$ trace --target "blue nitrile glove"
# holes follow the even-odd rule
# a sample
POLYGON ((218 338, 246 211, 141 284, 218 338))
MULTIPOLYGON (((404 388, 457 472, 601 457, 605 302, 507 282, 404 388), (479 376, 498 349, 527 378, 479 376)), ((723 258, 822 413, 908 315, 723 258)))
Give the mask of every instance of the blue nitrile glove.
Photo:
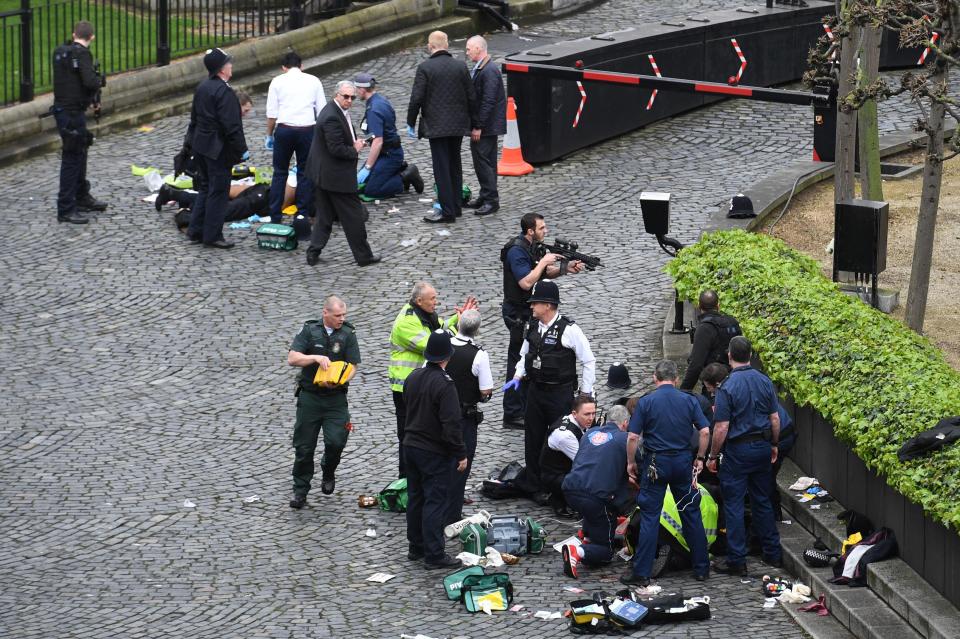
POLYGON ((249 160, 250 159, 250 155, 249 151, 245 151, 241 157, 241 161, 245 162, 249 160))
POLYGON ((517 390, 520 385, 520 379, 514 378, 503 386, 501 390, 505 392, 508 390, 517 390))
POLYGON ((357 176, 357 180, 358 184, 362 184, 366 181, 370 174, 371 170, 364 166, 358 171, 357 176))
POLYGON ((270 151, 274 150, 274 136, 270 135, 264 138, 264 146, 266 150, 270 151))
POLYGON ((415 138, 417 137, 415 129, 413 126, 408 125, 407 128, 407 133, 408 137, 416 139, 415 138))

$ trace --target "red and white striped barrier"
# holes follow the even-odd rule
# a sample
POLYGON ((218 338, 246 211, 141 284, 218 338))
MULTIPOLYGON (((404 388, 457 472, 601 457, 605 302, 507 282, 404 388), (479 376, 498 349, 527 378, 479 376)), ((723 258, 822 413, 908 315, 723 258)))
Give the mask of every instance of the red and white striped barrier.
POLYGON ((577 128, 584 107, 587 96, 584 88, 581 82, 577 81, 576 83, 581 96, 581 100, 576 113, 575 118, 573 122, 573 128, 577 128))
MULTIPOLYGON (((927 57, 931 49, 928 45, 922 53, 917 63, 918 66, 922 66, 924 64, 927 57)), ((934 32, 930 40, 931 44, 936 44, 939 38, 939 33, 934 32)))
MULTIPOLYGON (((658 67, 654 57, 652 54, 648 54, 648 59, 657 78, 658 77, 662 77, 661 73, 658 67)), ((650 97, 645 110, 651 110, 658 92, 657 88, 653 90, 650 97)))
MULTIPOLYGON (((831 29, 827 24, 822 24, 823 28, 827 35, 832 42, 835 38, 833 33, 831 29)), ((831 55, 830 59, 832 60, 836 58, 836 50, 831 55)))
POLYGON ((747 61, 742 51, 735 38, 731 38, 731 43, 741 63, 736 75, 728 78, 728 83, 732 85, 738 84, 742 77, 747 65, 747 61))

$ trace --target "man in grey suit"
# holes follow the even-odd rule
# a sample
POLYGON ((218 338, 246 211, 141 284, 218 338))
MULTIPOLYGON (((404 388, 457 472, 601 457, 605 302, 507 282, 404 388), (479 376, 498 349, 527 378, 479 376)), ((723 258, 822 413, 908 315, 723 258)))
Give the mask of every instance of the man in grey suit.
POLYGON ((409 137, 427 137, 430 142, 433 170, 438 192, 439 208, 433 215, 424 217, 424 221, 432 223, 451 223, 462 214, 462 182, 461 149, 463 137, 470 134, 475 116, 475 96, 473 84, 464 64, 454 59, 449 52, 447 35, 439 30, 430 34, 428 41, 429 58, 418 65, 407 114, 407 132, 409 137), (420 115, 419 133, 414 131, 420 115))
POLYGON ((310 244, 306 253, 307 264, 313 266, 319 262, 320 254, 330 237, 334 219, 339 219, 354 258, 359 266, 365 266, 379 262, 381 258, 373 253, 367 241, 364 208, 359 199, 356 179, 358 155, 365 143, 357 138, 348 112, 356 97, 356 87, 351 81, 342 81, 337 84, 334 96, 321 111, 317 119, 306 171, 316 188, 315 195, 316 214, 310 244))

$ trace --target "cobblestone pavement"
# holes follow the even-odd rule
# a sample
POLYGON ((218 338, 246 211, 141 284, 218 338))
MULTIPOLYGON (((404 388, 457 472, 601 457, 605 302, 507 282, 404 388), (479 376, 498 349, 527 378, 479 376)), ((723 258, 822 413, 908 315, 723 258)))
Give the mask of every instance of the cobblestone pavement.
MULTIPOLYGON (((602 256, 607 268, 561 281, 563 311, 578 320, 595 347, 601 379, 612 361, 627 362, 638 392, 647 386, 671 289, 661 270, 666 258, 642 231, 636 196, 643 189, 673 192, 674 236, 691 242, 715 205, 776 167, 810 157, 811 112, 805 108, 730 100, 594 147, 524 177, 501 180, 503 211, 487 219, 469 215, 441 231, 418 221, 429 207, 412 194, 371 207, 370 243, 385 256, 380 266, 357 269, 338 230, 325 253, 326 267, 307 268, 302 253, 258 251, 252 231, 227 231, 239 247, 225 253, 188 246, 172 225, 172 211, 155 214, 141 180, 130 176, 130 163, 168 168, 185 129, 185 116, 159 120, 151 133, 126 132, 101 138, 91 149, 90 170, 97 195, 111 202, 111 213, 85 227, 58 226, 54 218, 58 157, 50 153, 0 171, 5 296, 0 306, 3 404, 0 408, 0 637, 397 637, 402 633, 460 637, 567 636, 566 622, 534 620, 530 612, 562 609, 574 596, 552 550, 509 569, 523 612, 472 616, 443 599, 437 577, 406 561, 403 516, 357 509, 356 495, 374 493, 391 479, 395 464, 394 420, 386 374, 389 326, 415 279, 435 282, 445 311, 469 293, 479 295, 486 317, 483 339, 501 378, 507 339, 499 314, 499 248, 528 210, 546 213, 550 235, 578 238, 583 250, 602 256), (305 319, 319 316, 321 299, 333 292, 347 300, 365 358, 349 396, 355 425, 333 497, 311 494, 307 509, 289 510, 294 370, 284 364, 289 344, 305 319), (378 570, 398 575, 384 586, 364 581, 378 570)), ((758 582, 715 576, 704 587, 678 573, 661 583, 711 597, 715 618, 711 622, 646 630, 636 636, 803 636, 781 609, 762 610, 758 582)), ((605 31, 655 16, 655 2, 613 0, 580 15, 535 26, 546 38, 605 31)), ((522 454, 522 434, 500 429, 500 401, 494 401, 481 431, 474 481, 522 454)), ((368 62, 402 116, 420 50, 411 50, 368 62)), ((527 502, 476 503, 495 513, 530 513, 545 523, 554 542, 576 529, 527 502)), ((261 147, 264 97, 259 94, 257 113, 246 123, 255 161, 270 161, 261 147)), ((613 590, 621 565, 587 573, 579 587, 613 590)), ((903 128, 912 117, 908 105, 883 105, 884 129, 903 128)), ((430 174, 427 144, 403 140, 408 156, 430 174)), ((736 3, 682 2, 677 14, 736 3)), ((495 38, 499 52, 529 46, 495 38)), ((599 386, 601 403, 620 396, 599 386)), ((464 156, 468 182, 476 186, 467 152, 464 156)), ((328 96, 337 77, 324 77, 328 96)))

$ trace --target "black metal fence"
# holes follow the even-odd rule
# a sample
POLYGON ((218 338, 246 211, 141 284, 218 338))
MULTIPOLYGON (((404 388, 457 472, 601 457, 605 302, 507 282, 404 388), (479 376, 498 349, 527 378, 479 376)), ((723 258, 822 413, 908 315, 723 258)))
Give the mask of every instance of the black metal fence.
POLYGON ((90 21, 96 30, 91 52, 108 74, 149 66, 169 64, 170 60, 215 46, 221 46, 252 37, 271 34, 301 26, 311 17, 327 17, 341 13, 350 4, 348 0, 195 0, 0 0, 0 105, 31 101, 34 95, 52 89, 52 51, 59 44, 70 39, 73 25, 80 20, 90 21))

